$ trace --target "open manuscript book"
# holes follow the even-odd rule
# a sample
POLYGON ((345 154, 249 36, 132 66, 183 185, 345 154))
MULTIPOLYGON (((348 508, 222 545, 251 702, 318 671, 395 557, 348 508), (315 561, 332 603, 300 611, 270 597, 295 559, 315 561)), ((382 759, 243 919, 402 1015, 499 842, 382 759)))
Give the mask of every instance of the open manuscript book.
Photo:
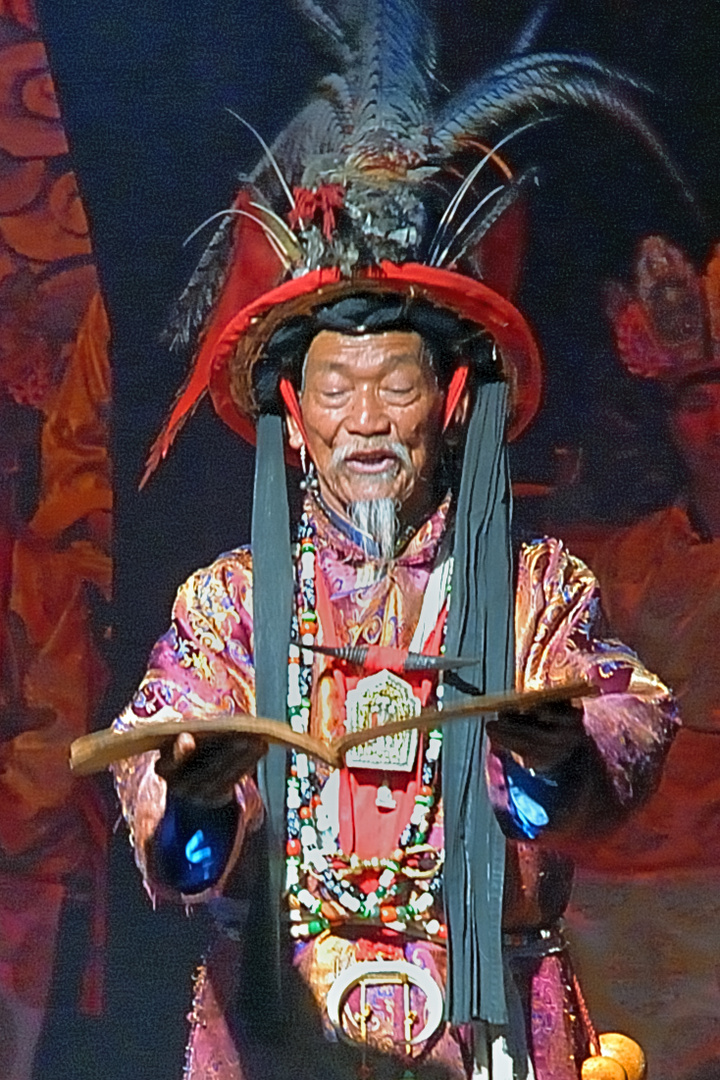
POLYGON ((551 704, 596 695, 598 689, 583 680, 540 690, 516 691, 480 696, 467 703, 441 710, 425 709, 415 716, 344 734, 328 743, 308 734, 294 731, 287 723, 241 713, 230 714, 213 711, 176 721, 148 722, 122 732, 109 728, 77 738, 70 747, 70 766, 75 775, 88 775, 102 770, 116 761, 161 748, 184 731, 194 735, 216 735, 226 733, 243 733, 256 736, 264 741, 286 745, 321 760, 334 767, 342 767, 347 751, 356 746, 413 729, 429 730, 458 719, 466 719, 503 710, 530 712, 551 704))

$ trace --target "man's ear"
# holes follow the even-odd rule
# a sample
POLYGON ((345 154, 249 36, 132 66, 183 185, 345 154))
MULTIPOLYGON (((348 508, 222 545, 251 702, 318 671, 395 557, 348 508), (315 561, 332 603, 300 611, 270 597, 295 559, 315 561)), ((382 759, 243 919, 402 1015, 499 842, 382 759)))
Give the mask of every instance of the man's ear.
POLYGON ((305 441, 299 425, 294 417, 290 413, 286 413, 286 421, 288 433, 288 441, 291 448, 297 451, 304 445, 305 441))

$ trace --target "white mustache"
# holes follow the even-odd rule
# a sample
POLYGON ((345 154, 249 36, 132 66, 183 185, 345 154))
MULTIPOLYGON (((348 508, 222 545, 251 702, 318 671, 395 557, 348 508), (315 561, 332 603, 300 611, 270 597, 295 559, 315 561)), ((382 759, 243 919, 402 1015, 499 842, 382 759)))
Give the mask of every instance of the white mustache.
POLYGON ((336 468, 341 465, 350 457, 357 453, 362 453, 370 451, 385 452, 389 455, 394 456, 405 469, 412 471, 414 468, 410 454, 405 445, 399 442, 389 441, 381 436, 370 436, 366 438, 355 437, 348 442, 336 448, 331 455, 330 468, 336 468))

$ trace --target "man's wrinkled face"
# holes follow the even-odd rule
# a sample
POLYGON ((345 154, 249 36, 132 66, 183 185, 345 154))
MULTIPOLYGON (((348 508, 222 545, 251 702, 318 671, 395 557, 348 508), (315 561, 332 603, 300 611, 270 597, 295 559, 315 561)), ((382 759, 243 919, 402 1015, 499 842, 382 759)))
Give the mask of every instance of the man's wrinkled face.
MULTIPOLYGON (((331 508, 345 514, 352 503, 391 498, 407 515, 424 510, 432 494, 443 397, 419 335, 415 332, 395 331, 355 336, 324 330, 315 337, 308 351, 300 400, 309 454, 316 466, 321 494, 331 508)), ((299 449, 304 439, 293 419, 288 417, 291 447, 299 449)))
POLYGON ((671 412, 671 425, 674 441, 691 473, 696 476, 708 473, 716 475, 720 467, 720 381, 704 381, 689 384, 679 391, 671 412))

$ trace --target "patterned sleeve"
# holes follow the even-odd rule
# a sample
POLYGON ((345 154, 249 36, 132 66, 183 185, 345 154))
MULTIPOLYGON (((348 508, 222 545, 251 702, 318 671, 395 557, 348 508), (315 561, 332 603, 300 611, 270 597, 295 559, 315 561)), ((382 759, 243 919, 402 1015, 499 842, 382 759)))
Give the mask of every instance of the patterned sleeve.
POLYGON ((665 756, 679 723, 672 695, 658 678, 646 670, 637 655, 618 641, 603 638, 597 580, 585 564, 568 553, 560 541, 547 538, 524 547, 520 555, 516 610, 516 680, 518 689, 537 689, 583 678, 600 688, 599 696, 584 701, 584 724, 588 742, 572 781, 577 794, 572 815, 564 816, 563 832, 603 833, 646 799, 657 786, 665 756))
MULTIPOLYGON (((250 552, 241 549, 220 557, 213 565, 194 573, 180 589, 174 603, 170 627, 153 648, 147 671, 135 696, 113 725, 118 732, 149 721, 179 720, 190 714, 208 710, 255 712, 254 675, 252 660, 252 569, 250 552)), ((159 753, 151 752, 122 761, 113 767, 116 787, 135 853, 135 858, 151 897, 169 892, 152 879, 148 858, 150 841, 164 816, 166 804, 166 783, 156 774, 154 765, 159 753)), ((230 859, 218 883, 210 892, 192 896, 194 903, 220 891, 239 854, 245 834, 258 826, 263 814, 261 801, 253 780, 246 777, 236 785, 236 798, 240 809, 238 829, 230 859)))

